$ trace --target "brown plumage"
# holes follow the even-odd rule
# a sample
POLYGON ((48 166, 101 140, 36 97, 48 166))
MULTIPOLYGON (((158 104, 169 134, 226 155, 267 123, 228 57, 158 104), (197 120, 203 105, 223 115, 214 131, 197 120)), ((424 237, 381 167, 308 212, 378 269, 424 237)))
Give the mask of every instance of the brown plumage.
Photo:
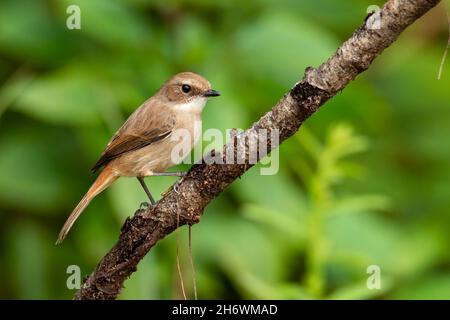
POLYGON ((190 151, 200 136, 201 124, 201 113, 208 97, 220 95, 217 91, 211 89, 210 83, 200 75, 189 72, 184 72, 176 75, 170 79, 159 89, 155 95, 143 103, 127 120, 110 141, 100 158, 94 166, 93 172, 103 168, 96 180, 69 217, 60 232, 57 243, 62 242, 75 221, 95 196, 100 193, 121 176, 128 176, 141 178, 163 172, 172 166, 181 162, 188 152, 180 157, 175 159, 172 154, 173 148, 181 143, 174 139, 176 131, 189 134, 189 138, 183 143, 187 144, 183 150, 190 151))

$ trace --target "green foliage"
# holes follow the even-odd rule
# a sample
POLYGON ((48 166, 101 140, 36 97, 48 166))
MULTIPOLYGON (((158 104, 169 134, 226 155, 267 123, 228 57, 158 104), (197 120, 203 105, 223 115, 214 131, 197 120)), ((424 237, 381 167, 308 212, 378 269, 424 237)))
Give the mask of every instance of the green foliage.
MULTIPOLYGON (((66 267, 79 264, 83 275, 90 273, 101 258, 114 243, 124 220, 147 198, 135 179, 122 179, 93 201, 61 247, 52 245, 62 223, 95 178, 88 173, 109 138, 129 114, 175 72, 189 70, 204 74, 223 95, 209 102, 204 114, 204 128, 245 128, 267 111, 299 78, 306 66, 316 66, 328 58, 365 18, 367 6, 382 1, 294 0, 209 1, 81 0, 47 1, 5 0, 0 3, 0 263, 0 298, 70 298, 74 292, 66 288, 66 267), (66 7, 72 3, 81 6, 81 30, 66 29, 66 7)), ((262 176, 257 165, 207 207, 201 223, 193 227, 193 243, 199 298, 316 299, 449 298, 449 277, 450 173, 449 169, 450 69, 446 63, 441 81, 435 79, 448 34, 442 6, 411 28, 358 79, 324 106, 299 132, 280 147, 280 168, 276 175, 262 176), (381 290, 367 290, 367 266, 381 267, 381 290)), ((182 298, 175 262, 176 233, 161 241, 139 265, 138 270, 126 283, 121 298, 154 299, 182 298)), ((187 229, 180 229, 182 269, 188 293, 192 293, 191 273, 187 253, 187 229)), ((161 194, 176 180, 166 176, 147 180, 154 194, 161 194)))

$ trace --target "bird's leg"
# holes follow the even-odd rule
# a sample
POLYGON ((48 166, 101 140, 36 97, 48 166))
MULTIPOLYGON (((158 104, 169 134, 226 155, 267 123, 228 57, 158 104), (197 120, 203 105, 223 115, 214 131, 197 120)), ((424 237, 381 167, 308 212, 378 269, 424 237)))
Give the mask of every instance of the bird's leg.
POLYGON ((155 205, 155 203, 154 199, 145 183, 145 182, 143 177, 137 177, 138 180, 143 188, 149 199, 151 203, 151 205, 155 205))
POLYGON ((150 175, 153 176, 169 176, 184 177, 186 174, 186 172, 168 172, 156 173, 154 172, 150 175))
POLYGON ((147 202, 141 202, 139 209, 140 210, 145 210, 149 208, 150 206, 151 205, 147 202))
MULTIPOLYGON (((183 177, 188 173, 186 172, 166 172, 158 173, 153 172, 152 171, 151 176, 170 176, 183 177)), ((179 193, 179 189, 178 186, 181 181, 182 180, 179 180, 174 184, 173 189, 176 193, 179 193)), ((164 195, 166 193, 165 191, 164 195)))
POLYGON ((176 182, 173 186, 173 191, 178 194, 180 193, 179 190, 179 185, 181 181, 181 179, 177 181, 176 182))

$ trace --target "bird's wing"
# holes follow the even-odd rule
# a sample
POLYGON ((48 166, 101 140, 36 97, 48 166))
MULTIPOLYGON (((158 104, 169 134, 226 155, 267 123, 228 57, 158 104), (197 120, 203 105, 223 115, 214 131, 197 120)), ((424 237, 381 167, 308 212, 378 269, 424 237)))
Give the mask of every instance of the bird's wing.
POLYGON ((164 111, 157 105, 152 105, 145 104, 137 110, 136 110, 114 136, 108 144, 100 158, 91 170, 94 172, 106 165, 111 161, 125 153, 139 149, 164 139, 170 135, 174 127, 174 122, 172 117, 166 111, 164 117, 156 114, 164 111), (165 121, 160 121, 163 117, 165 121))

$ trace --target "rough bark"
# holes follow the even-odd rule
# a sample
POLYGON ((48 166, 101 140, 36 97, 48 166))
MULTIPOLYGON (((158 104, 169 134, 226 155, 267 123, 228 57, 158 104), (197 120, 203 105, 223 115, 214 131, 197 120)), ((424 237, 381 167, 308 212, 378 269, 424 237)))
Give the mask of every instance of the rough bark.
MULTIPOLYGON (((441 1, 439 0, 389 0, 380 11, 381 29, 373 30, 368 27, 369 15, 362 26, 324 63, 318 68, 307 68, 304 76, 271 110, 244 132, 235 136, 234 140, 223 147, 222 156, 226 150, 234 151, 239 144, 246 145, 249 137, 255 136, 259 129, 278 130, 280 143, 294 134, 305 120, 315 112, 328 100, 369 67, 375 58, 396 40, 403 30, 441 1)), ((85 281, 79 292, 75 295, 75 299, 115 299, 123 286, 124 281, 136 270, 139 262, 156 243, 177 228, 177 215, 180 214, 180 225, 198 223, 205 207, 234 181, 252 167, 247 158, 245 164, 198 164, 193 166, 185 177, 178 184, 178 193, 173 190, 168 191, 154 207, 146 210, 138 210, 133 217, 126 220, 122 228, 119 240, 100 262, 93 273, 85 281)), ((276 143, 272 143, 269 138, 270 150, 277 147, 276 143)))

